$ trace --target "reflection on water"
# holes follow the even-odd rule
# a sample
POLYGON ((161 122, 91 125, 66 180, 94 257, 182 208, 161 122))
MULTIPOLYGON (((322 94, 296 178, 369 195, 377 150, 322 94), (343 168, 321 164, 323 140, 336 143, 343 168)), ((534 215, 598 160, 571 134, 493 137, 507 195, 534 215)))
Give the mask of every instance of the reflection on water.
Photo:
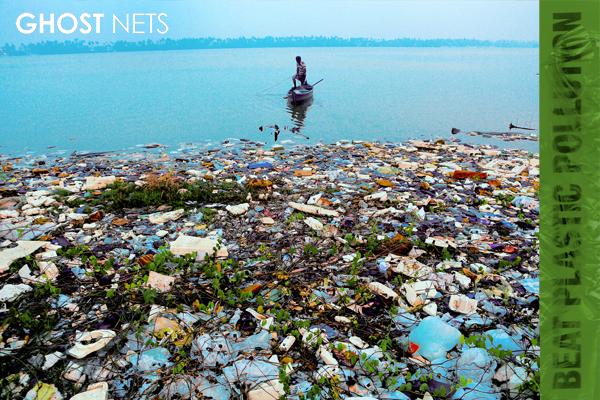
POLYGON ((286 110, 290 114, 291 120, 291 126, 286 127, 288 131, 303 137, 309 139, 306 135, 302 134, 301 132, 305 125, 305 121, 308 113, 308 111, 313 102, 312 98, 305 102, 298 104, 293 104, 288 100, 286 110))
POLYGON ((299 104, 295 104, 290 101, 287 102, 286 111, 290 116, 290 123, 287 124, 281 127, 277 124, 262 126, 258 127, 260 132, 266 132, 272 135, 276 143, 278 140, 280 135, 290 133, 308 140, 310 139, 308 136, 301 132, 305 126, 305 122, 309 109, 313 102, 312 98, 299 104))

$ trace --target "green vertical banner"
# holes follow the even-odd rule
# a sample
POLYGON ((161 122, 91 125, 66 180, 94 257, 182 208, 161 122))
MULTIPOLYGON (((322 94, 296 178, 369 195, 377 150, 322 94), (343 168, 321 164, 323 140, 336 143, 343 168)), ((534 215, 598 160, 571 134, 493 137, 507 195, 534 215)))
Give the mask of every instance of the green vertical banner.
POLYGON ((540 259, 541 275, 541 399, 600 400, 600 65, 599 61, 600 1, 540 0, 540 78, 541 100, 540 104, 541 210, 540 221, 541 243, 540 259))

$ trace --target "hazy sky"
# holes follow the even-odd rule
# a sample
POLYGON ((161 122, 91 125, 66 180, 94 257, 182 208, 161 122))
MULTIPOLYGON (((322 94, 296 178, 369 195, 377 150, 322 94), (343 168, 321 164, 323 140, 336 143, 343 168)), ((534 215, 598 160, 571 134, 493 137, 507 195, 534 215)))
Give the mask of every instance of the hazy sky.
MULTIPOLYGON (((167 12, 170 30, 167 36, 172 38, 187 37, 291 36, 318 35, 350 37, 391 38, 405 37, 424 38, 469 38, 493 40, 515 40, 538 41, 538 0, 296 0, 26 0, 0 0, 0 43, 64 39, 62 35, 23 35, 16 30, 15 21, 21 12, 39 13, 88 12, 102 12, 108 15, 138 12, 167 12)), ((94 40, 107 40, 124 39, 139 40, 147 37, 104 34, 100 36, 70 36, 94 40)))

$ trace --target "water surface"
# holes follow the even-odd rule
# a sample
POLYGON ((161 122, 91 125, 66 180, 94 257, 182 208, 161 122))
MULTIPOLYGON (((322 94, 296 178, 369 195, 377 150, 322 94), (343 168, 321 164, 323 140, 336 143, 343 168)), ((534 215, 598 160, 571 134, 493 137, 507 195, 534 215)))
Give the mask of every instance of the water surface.
MULTIPOLYGON (((411 138, 449 137, 452 126, 462 130, 506 131, 509 123, 538 128, 538 49, 462 48, 287 48, 283 49, 236 49, 14 57, 0 57, 0 153, 47 152, 48 148, 87 151, 121 150, 152 142, 175 146, 185 143, 217 143, 228 138, 243 138, 273 143, 269 130, 259 131, 257 127, 276 124, 282 128, 279 140, 292 140, 298 143, 329 142, 346 139, 402 141, 411 138), (324 79, 316 88, 313 104, 297 109, 290 109, 283 98, 290 86, 296 54, 302 55, 308 66, 309 82, 324 79), (293 133, 283 127, 298 127, 301 131, 293 133)), ((537 144, 529 142, 484 142, 536 150, 537 144)), ((464 137, 470 141, 484 140, 464 137)))

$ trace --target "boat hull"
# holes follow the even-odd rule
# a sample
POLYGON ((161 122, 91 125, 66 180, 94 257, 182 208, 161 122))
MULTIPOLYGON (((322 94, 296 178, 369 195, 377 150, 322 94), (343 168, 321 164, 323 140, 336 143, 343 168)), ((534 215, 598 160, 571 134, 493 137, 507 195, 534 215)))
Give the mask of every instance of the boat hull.
POLYGON ((309 85, 305 85, 307 86, 302 86, 295 89, 293 88, 289 91, 287 96, 288 100, 293 104, 299 104, 307 102, 313 98, 313 87, 309 85))

